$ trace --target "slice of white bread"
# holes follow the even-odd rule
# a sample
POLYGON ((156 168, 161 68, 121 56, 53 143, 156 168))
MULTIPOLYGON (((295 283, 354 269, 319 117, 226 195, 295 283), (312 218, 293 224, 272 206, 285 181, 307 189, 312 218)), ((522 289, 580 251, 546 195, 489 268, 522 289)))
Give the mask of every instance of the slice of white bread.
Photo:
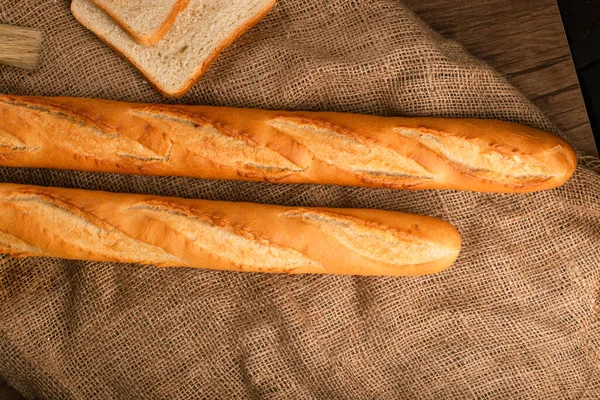
POLYGON ((101 8, 115 20, 121 27, 127 33, 137 42, 142 45, 148 46, 157 44, 165 35, 171 27, 177 16, 188 4, 190 0, 92 0, 96 5, 101 8))
POLYGON ((261 20, 275 4, 275 0, 191 0, 187 7, 178 15, 175 22, 167 34, 157 45, 147 47, 140 45, 128 36, 111 17, 94 4, 92 0, 72 0, 71 10, 76 19, 129 61, 162 93, 168 97, 179 97, 187 93, 223 49, 261 20))

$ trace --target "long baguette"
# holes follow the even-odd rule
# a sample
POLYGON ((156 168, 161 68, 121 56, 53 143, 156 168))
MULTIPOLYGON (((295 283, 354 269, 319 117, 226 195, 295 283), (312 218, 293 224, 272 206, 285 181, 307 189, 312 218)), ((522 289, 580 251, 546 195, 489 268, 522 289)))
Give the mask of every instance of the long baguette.
POLYGON ((488 192, 529 192, 557 187, 566 182, 574 171, 577 161, 573 148, 563 139, 555 135, 513 123, 487 120, 383 117, 327 112, 295 112, 201 106, 135 104, 93 99, 0 96, 0 166, 35 167, 132 174, 184 176, 201 178, 264 181, 287 183, 311 183, 406 189, 452 189, 488 192))
POLYGON ((7 184, 0 184, 0 253, 16 256, 29 256, 152 264, 165 267, 178 266, 255 272, 371 275, 420 275, 438 272, 450 266, 457 259, 460 249, 460 235, 450 224, 434 218, 379 210, 369 210, 287 207, 255 204, 196 200, 7 184))

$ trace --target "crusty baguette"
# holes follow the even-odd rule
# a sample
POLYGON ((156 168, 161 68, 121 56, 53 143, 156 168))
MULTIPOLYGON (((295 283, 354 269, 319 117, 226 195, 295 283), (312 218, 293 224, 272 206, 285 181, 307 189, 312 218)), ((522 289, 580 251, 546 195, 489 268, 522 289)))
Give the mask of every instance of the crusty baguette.
POLYGON ((153 46, 142 46, 125 33, 117 23, 91 0, 72 0, 71 12, 78 21, 136 67, 159 92, 168 97, 180 97, 189 91, 216 58, 219 53, 261 20, 275 4, 275 0, 193 0, 177 15, 176 20, 160 42, 153 46))
POLYGON ((0 99, 0 166, 35 167, 132 174, 184 176, 201 178, 346 185, 403 189, 454 189, 488 192, 526 192, 554 188, 566 182, 574 171, 577 161, 573 148, 563 139, 555 135, 513 123, 487 120, 383 117, 327 112, 294 112, 200 106, 134 104, 92 99, 25 97, 2 95, 0 99))
POLYGON ((420 275, 438 272, 450 266, 457 259, 460 249, 460 236, 454 227, 438 219, 389 211, 292 207, 184 199, 7 184, 0 184, 0 253, 22 256, 52 257, 101 261, 135 262, 160 266, 178 266, 254 272, 371 275, 420 275))
POLYGON ((93 0, 93 2, 116 21, 125 32, 141 45, 147 46, 157 44, 165 35, 175 21, 177 16, 188 4, 190 0, 93 0))

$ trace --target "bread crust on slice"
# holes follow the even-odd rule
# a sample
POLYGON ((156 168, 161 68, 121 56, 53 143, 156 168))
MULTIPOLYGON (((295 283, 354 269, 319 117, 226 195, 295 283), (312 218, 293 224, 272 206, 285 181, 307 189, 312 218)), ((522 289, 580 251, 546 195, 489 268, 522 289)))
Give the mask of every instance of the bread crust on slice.
POLYGON ((134 21, 121 14, 121 9, 131 3, 121 0, 92 0, 96 5, 113 18, 128 35, 141 45, 146 46, 156 45, 166 34, 176 20, 179 13, 188 5, 190 0, 176 0, 171 9, 162 19, 159 24, 151 29, 145 31, 134 21))
POLYGON ((162 40, 155 46, 141 46, 127 35, 111 17, 94 4, 92 0, 72 0, 71 11, 77 20, 138 69, 155 88, 166 97, 175 98, 185 95, 206 71, 219 53, 261 20, 275 4, 276 0, 256 0, 252 2, 237 3, 231 0, 191 0, 185 10, 179 14, 176 22, 162 40), (244 7, 245 11, 233 13, 238 7, 244 7))

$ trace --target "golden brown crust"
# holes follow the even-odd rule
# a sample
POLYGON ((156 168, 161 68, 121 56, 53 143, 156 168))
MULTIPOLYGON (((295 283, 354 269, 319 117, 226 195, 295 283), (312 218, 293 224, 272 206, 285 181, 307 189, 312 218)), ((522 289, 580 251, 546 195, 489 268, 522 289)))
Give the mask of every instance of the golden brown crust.
POLYGON ((98 172, 295 183, 311 183, 406 189, 449 189, 509 193, 530 192, 558 187, 567 181, 575 170, 577 160, 575 151, 564 139, 552 134, 509 122, 468 119, 414 118, 383 117, 327 112, 295 112, 201 106, 175 106, 127 103, 90 99, 27 97, 0 95, 0 166, 70 169, 98 172))
POLYGON ((178 1, 169 14, 162 23, 159 29, 151 35, 145 35, 139 34, 131 27, 127 21, 123 20, 119 14, 114 12, 112 8, 107 6, 103 1, 92 0, 96 6, 100 8, 114 19, 127 34, 139 44, 145 46, 151 46, 157 44, 166 34, 169 30, 179 14, 188 4, 190 0, 178 0, 178 1))
POLYGON ((100 261, 135 262, 160 266, 178 266, 252 272, 372 275, 420 275, 438 272, 449 267, 457 259, 460 249, 460 237, 456 229, 446 222, 429 217, 377 210, 306 208, 184 199, 8 184, 0 184, 0 253, 16 256, 54 257, 100 261))

